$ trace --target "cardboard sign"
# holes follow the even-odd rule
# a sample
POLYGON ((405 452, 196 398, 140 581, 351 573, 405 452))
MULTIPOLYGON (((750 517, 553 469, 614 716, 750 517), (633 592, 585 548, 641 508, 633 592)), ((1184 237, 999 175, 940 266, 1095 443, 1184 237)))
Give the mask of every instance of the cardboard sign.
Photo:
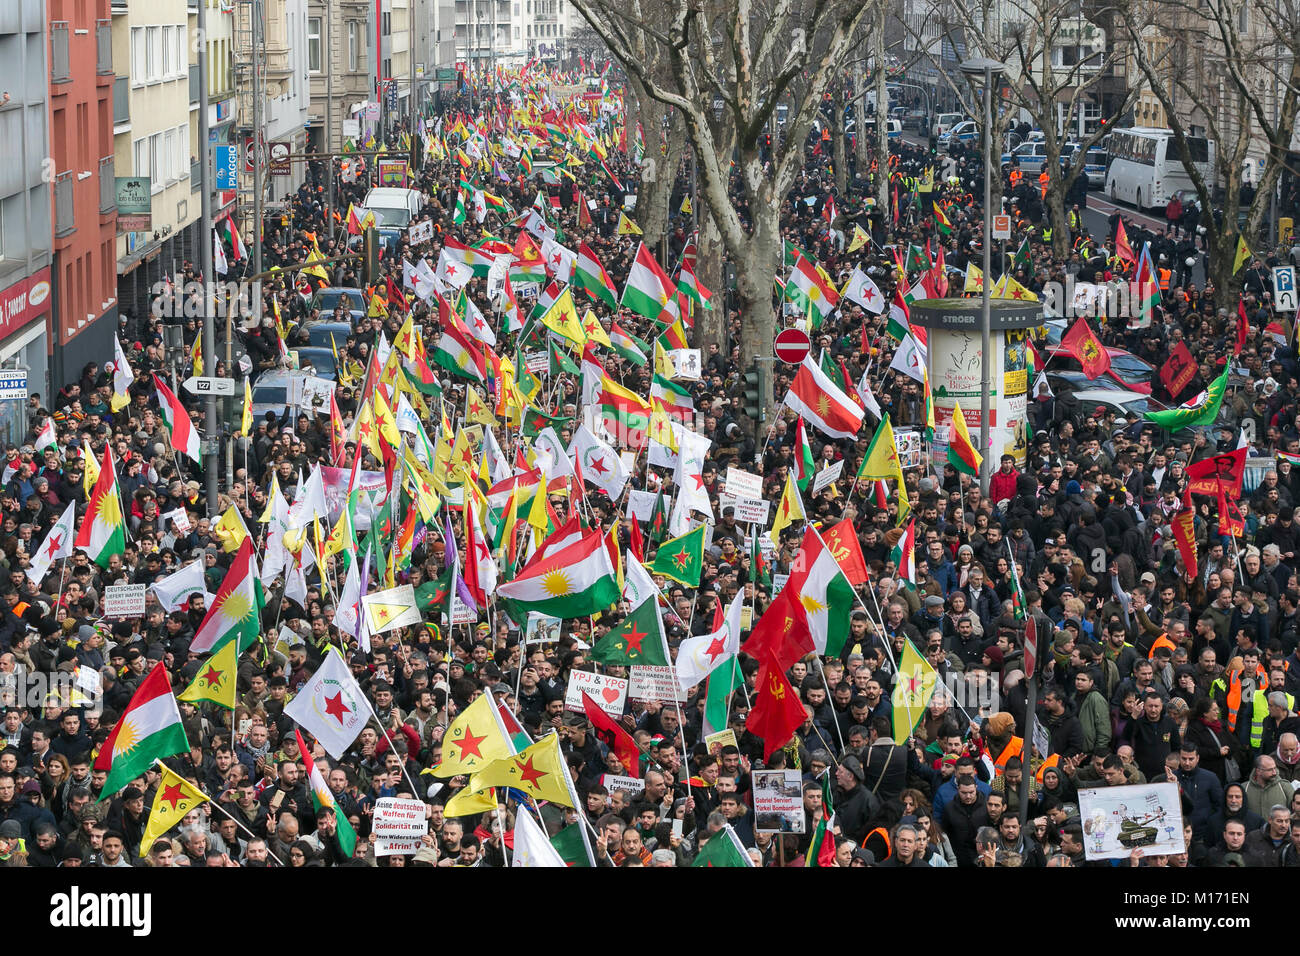
POLYGON ((802 779, 799 770, 770 770, 753 772, 753 802, 755 817, 755 832, 768 833, 804 833, 806 823, 802 803, 802 779))
POLYGON ((451 606, 451 619, 450 623, 453 625, 470 624, 476 624, 478 617, 477 613, 462 601, 458 595, 452 595, 451 606))
POLYGON ((585 713, 582 698, 583 691, 589 696, 612 718, 617 719, 622 716, 629 683, 626 679, 606 676, 585 671, 572 671, 566 689, 565 710, 576 713, 585 713))
POLYGON ((630 679, 627 694, 631 700, 667 702, 671 699, 684 704, 687 698, 675 679, 672 666, 660 666, 633 665, 630 669, 630 679))
POLYGON ((525 366, 528 371, 535 374, 541 374, 547 371, 549 364, 549 355, 544 351, 530 352, 525 354, 525 366))
POLYGON ((561 619, 534 612, 529 612, 525 629, 525 645, 554 642, 558 641, 561 635, 562 623, 561 619))
POLYGON ((1196 375, 1199 367, 1184 342, 1180 341, 1172 351, 1160 371, 1161 380, 1172 397, 1177 398, 1196 375))
POLYGON ((105 617, 141 617, 145 614, 147 585, 143 584, 131 584, 127 585, 110 585, 105 587, 103 597, 103 609, 105 617))
POLYGON ((735 500, 734 509, 734 516, 736 521, 740 523, 750 523, 765 525, 768 519, 770 508, 770 502, 766 500, 743 497, 739 497, 735 500))
POLYGON ((412 246, 424 242, 431 241, 433 237, 433 224, 432 220, 427 220, 411 225, 408 229, 408 240, 412 246))
POLYGON ((395 798, 381 798, 375 802, 372 829, 377 839, 375 850, 376 855, 414 854, 423 846, 422 837, 429 831, 425 805, 418 800, 395 798))
POLYGON ((699 349, 680 349, 671 351, 672 359, 675 371, 674 378, 685 380, 697 381, 701 378, 702 368, 701 354, 699 349))
POLYGON ((643 523, 649 522, 652 517, 657 496, 655 493, 645 491, 631 490, 628 495, 626 506, 626 512, 627 516, 643 523))
POLYGON ((729 466, 726 473, 725 482, 726 492, 738 498, 747 498, 757 500, 763 498, 763 479, 759 476, 729 466))
POLYGON ((611 794, 616 791, 624 793, 627 797, 635 797, 644 792, 644 781, 638 778, 611 774, 601 774, 601 783, 611 794))
POLYGON ((735 732, 730 727, 706 736, 705 741, 709 754, 716 757, 725 746, 738 746, 735 732))
POLYGON ((782 590, 789 579, 790 575, 777 573, 772 576, 773 587, 772 592, 773 599, 779 595, 782 590))
POLYGON ((812 487, 812 494, 815 495, 831 483, 839 478, 844 469, 844 460, 842 459, 832 465, 823 469, 815 474, 812 487))

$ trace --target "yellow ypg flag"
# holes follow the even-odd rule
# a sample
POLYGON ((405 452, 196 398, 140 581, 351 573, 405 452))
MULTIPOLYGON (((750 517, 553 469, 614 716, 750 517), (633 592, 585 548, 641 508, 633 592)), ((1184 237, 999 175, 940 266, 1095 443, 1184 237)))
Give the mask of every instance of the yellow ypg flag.
POLYGON ((99 477, 100 467, 90 446, 89 438, 83 438, 82 442, 84 471, 83 476, 83 485, 87 498, 91 495, 99 477))
POLYGON ((471 385, 466 388, 466 400, 465 421, 470 423, 481 424, 491 427, 496 424, 496 419, 478 391, 471 385))
POLYGON ((139 855, 145 857, 156 840, 182 820, 190 811, 208 801, 207 797, 194 786, 174 772, 163 763, 156 764, 162 775, 143 836, 141 840, 139 855))
POLYGON ((588 308, 582 320, 581 325, 587 339, 608 348, 613 348, 612 343, 600 322, 592 310, 588 308))
POLYGON ((238 510, 231 504, 213 527, 213 531, 222 542, 224 552, 236 552, 247 536, 249 532, 238 510))
POLYGON ((898 682, 894 693, 893 714, 893 733, 896 740, 906 740, 927 708, 935 688, 937 673, 908 639, 899 663, 898 682))
POLYGON ((511 787, 539 800, 545 800, 565 806, 573 806, 566 780, 567 769, 559 751, 559 736, 553 733, 515 755, 497 760, 472 776, 468 786, 470 790, 477 791, 496 786, 511 787))
POLYGON ((791 471, 787 476, 787 482, 773 522, 773 527, 770 534, 773 542, 778 542, 781 531, 796 520, 803 520, 806 515, 791 471))
POLYGON ((245 391, 241 422, 240 434, 245 437, 250 436, 253 423, 252 404, 251 387, 249 379, 245 378, 245 391))
MULTIPOLYGON (((489 788, 476 792, 467 787, 455 794, 446 804, 444 812, 456 817, 467 816, 495 810, 498 806, 494 788, 489 788)), ((424 773, 430 773, 427 769, 424 773)))
POLYGON ((204 368, 203 358, 201 350, 202 334, 200 333, 195 339, 191 352, 192 375, 197 376, 202 376, 204 368))
POLYGON ((577 314, 570 289, 566 288, 541 318, 542 324, 564 338, 574 342, 580 347, 585 345, 586 340, 581 323, 577 314))
POLYGON ((990 298, 997 298, 1024 301, 1038 301, 1037 296, 1007 272, 998 281, 990 292, 990 298))
POLYGON ((854 223, 854 232, 852 240, 847 250, 849 254, 864 246, 869 240, 869 234, 859 225, 854 223))
POLYGON ((272 478, 272 482, 267 497, 267 502, 266 507, 262 515, 258 518, 258 522, 263 524, 268 523, 273 519, 277 496, 283 496, 278 484, 278 474, 273 471, 272 478))
MULTIPOLYGON (((374 396, 373 411, 379 434, 388 444, 391 449, 396 450, 399 446, 401 441, 392 410, 385 399, 382 390, 376 390, 374 396)), ((378 452, 379 456, 382 457, 382 452, 378 452)))
POLYGON ((963 292, 968 293, 981 292, 983 288, 983 274, 981 269, 973 263, 968 262, 966 270, 963 292))
POLYGON ((620 216, 617 228, 617 235, 642 235, 643 233, 640 227, 623 212, 620 212, 620 216))
POLYGON ((1234 260, 1233 271, 1234 276, 1248 260, 1251 256, 1251 252, 1247 246, 1243 236, 1239 235, 1237 248, 1234 260))
POLYGON ((688 215, 692 213, 692 207, 689 195, 685 195, 680 208, 680 213, 688 215))
MULTIPOLYGON (((443 778, 484 770, 500 759, 509 757, 513 751, 495 709, 492 694, 482 694, 453 719, 443 736, 442 744, 443 760, 437 767, 427 769, 421 773, 443 778)), ((470 792, 484 788, 471 786, 470 792)))
POLYGON ((186 689, 177 695, 177 699, 194 703, 211 702, 233 711, 236 704, 238 641, 232 637, 224 642, 210 658, 202 664, 199 673, 186 689))

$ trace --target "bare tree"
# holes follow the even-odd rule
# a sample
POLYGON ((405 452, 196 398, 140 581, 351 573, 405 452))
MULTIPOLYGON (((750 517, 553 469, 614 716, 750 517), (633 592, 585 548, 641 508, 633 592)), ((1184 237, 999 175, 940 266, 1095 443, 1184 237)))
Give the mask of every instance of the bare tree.
POLYGON ((1287 161, 1300 103, 1300 10, 1295 0, 1275 0, 1267 10, 1240 0, 1134 0, 1124 11, 1124 23, 1141 81, 1159 103, 1203 212, 1214 209, 1217 215, 1202 215, 1216 306, 1233 310, 1241 290, 1233 269, 1240 236, 1252 250, 1258 247, 1262 222, 1287 161), (1216 146, 1212 179, 1195 160, 1189 143, 1192 125, 1203 127, 1216 146), (1243 174, 1253 158, 1263 159, 1263 168, 1251 199, 1242 202, 1243 174))
POLYGON ((768 353, 775 328, 772 279, 781 259, 780 208, 804 163, 804 145, 826 91, 838 73, 860 25, 872 5, 851 0, 576 0, 574 4, 604 41, 627 74, 641 84, 648 98, 680 112, 695 156, 700 196, 709 209, 721 240, 736 269, 737 294, 743 314, 742 353, 750 357, 768 353), (789 118, 782 135, 772 136, 773 119, 780 102, 787 104, 789 118), (717 130, 724 125, 734 132, 734 149, 722 149, 717 130), (735 187, 730 173, 734 153, 736 168, 735 187), (664 61, 664 74, 653 67, 664 61), (716 102, 721 116, 712 118, 716 102))

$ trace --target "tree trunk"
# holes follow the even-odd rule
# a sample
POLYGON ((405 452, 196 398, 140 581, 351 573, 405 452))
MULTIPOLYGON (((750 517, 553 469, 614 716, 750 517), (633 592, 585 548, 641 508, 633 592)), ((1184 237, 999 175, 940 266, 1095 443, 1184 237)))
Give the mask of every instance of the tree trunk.
MULTIPOLYGON (((781 248, 779 225, 779 205, 766 183, 752 206, 754 213, 751 236, 745 255, 737 259, 737 295, 741 320, 740 354, 743 364, 771 356, 776 327, 776 316, 773 306, 773 278, 777 270, 781 248)), ((761 398, 763 407, 770 412, 774 405, 771 380, 761 398)))
MULTIPOLYGON (((645 187, 647 207, 642 211, 639 199, 637 212, 645 243, 649 248, 657 249, 663 239, 671 212, 670 205, 679 166, 685 149, 686 137, 684 127, 679 117, 674 117, 670 122, 667 137, 667 152, 664 156, 657 152, 659 137, 653 137, 656 162, 656 179, 645 187)), ((656 118, 657 126, 662 119, 656 118)))
POLYGON ((1066 219, 1065 205, 1065 188, 1059 177, 1053 176, 1049 179, 1045 210, 1051 224, 1052 232, 1052 246, 1053 256, 1060 261, 1068 260, 1071 252, 1071 238, 1066 219))
POLYGON ((848 168, 845 142, 843 88, 841 83, 840 94, 833 98, 831 124, 833 143, 834 180, 840 204, 844 202, 847 194, 847 178, 848 168))
POLYGON ((869 162, 867 147, 865 115, 865 78, 860 59, 856 68, 854 91, 854 102, 856 131, 855 140, 855 154, 859 176, 865 176, 865 170, 869 162))
POLYGON ((890 176, 887 117, 889 105, 884 56, 884 31, 879 26, 874 32, 875 95, 875 118, 877 165, 876 196, 878 206, 888 223, 891 214, 890 197, 890 176))
POLYGON ((699 221, 697 269, 697 277, 702 285, 713 293, 713 309, 700 310, 697 314, 695 333, 695 345, 706 354, 709 344, 716 344, 724 355, 729 354, 730 345, 727 341, 727 297, 723 267, 724 251, 720 232, 707 205, 701 202, 701 208, 696 211, 699 221))

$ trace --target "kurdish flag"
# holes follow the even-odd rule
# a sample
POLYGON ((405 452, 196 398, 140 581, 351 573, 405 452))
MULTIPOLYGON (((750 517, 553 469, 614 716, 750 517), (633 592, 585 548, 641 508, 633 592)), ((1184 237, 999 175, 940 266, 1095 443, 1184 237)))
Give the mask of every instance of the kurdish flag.
POLYGON ((949 433, 949 446, 947 460, 957 471, 972 476, 978 476, 983 462, 983 457, 976 449, 971 440, 963 413, 958 402, 954 401, 952 423, 949 433))
POLYGON ((511 617, 522 621, 522 614, 533 611, 564 619, 586 616, 599 612, 617 602, 620 592, 615 571, 599 530, 584 535, 579 541, 537 561, 531 561, 515 579, 499 586, 496 593, 511 606, 511 617))
POLYGON ((896 575, 908 589, 915 590, 916 573, 915 558, 915 517, 908 522, 903 535, 890 553, 890 560, 894 562, 896 570, 896 575))
POLYGON ((617 310, 617 296, 615 288, 599 259, 585 243, 580 243, 573 276, 573 284, 587 293, 595 300, 604 304, 613 310, 617 310))
POLYGON ((155 374, 153 378, 164 420, 170 435, 173 449, 186 455, 196 462, 201 462, 199 437, 184 406, 167 385, 155 374))
POLYGON ((953 225, 937 202, 932 202, 936 226, 939 232, 946 236, 952 235, 953 225))
POLYGON ((125 554, 125 527, 115 468, 110 447, 106 447, 98 478, 92 490, 86 513, 77 534, 73 547, 83 549, 101 567, 107 567, 109 557, 114 554, 125 554))
POLYGON ((190 751, 176 701, 172 694, 165 666, 159 661, 143 680, 98 753, 93 768, 108 773, 99 801, 110 798, 142 773, 158 759, 190 751))
POLYGON ((198 629, 190 647, 191 652, 206 653, 228 641, 236 642, 239 651, 245 650, 255 642, 260 630, 260 612, 264 603, 261 584, 253 554, 253 538, 247 535, 241 544, 210 608, 198 629))
POLYGON ((793 587, 807 614, 808 624, 818 654, 836 656, 840 654, 849 635, 849 625, 854 603, 853 587, 843 573, 831 550, 815 529, 810 526, 805 531, 801 554, 795 561, 796 569, 787 582, 787 587, 793 587))
POLYGON ((638 247, 634 263, 629 273, 620 304, 650 320, 657 319, 676 287, 656 261, 643 241, 638 247))
POLYGON ((638 366, 645 366, 648 360, 645 353, 650 349, 649 344, 630 334, 619 325, 617 321, 613 319, 609 335, 613 349, 622 357, 638 366))
POLYGON ((310 751, 306 746, 299 730, 296 726, 294 730, 302 758, 308 769, 310 787, 315 808, 319 811, 322 807, 334 810, 336 822, 336 834, 340 847, 349 859, 353 856, 357 839, 356 834, 346 816, 339 809, 335 800, 314 760, 309 757, 310 751))

